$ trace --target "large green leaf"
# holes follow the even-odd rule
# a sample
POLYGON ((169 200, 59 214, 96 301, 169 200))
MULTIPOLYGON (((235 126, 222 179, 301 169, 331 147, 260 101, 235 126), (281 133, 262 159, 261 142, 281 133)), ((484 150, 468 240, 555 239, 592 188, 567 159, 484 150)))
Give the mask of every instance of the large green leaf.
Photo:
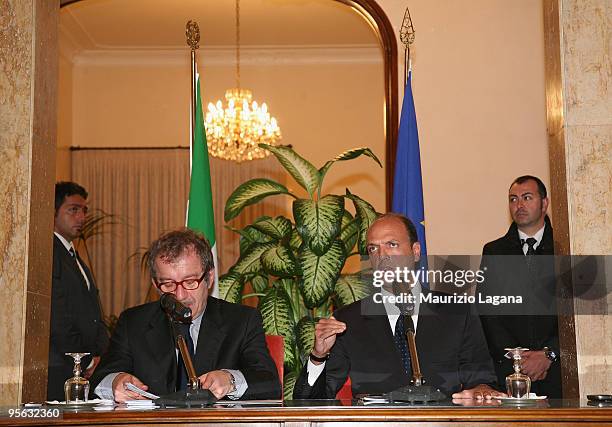
POLYGON ((244 286, 244 282, 241 275, 234 271, 230 270, 229 272, 219 277, 218 285, 219 287, 219 297, 224 300, 229 302, 236 303, 241 303, 241 294, 244 286))
POLYGON ((274 286, 279 286, 284 288, 290 300, 294 317, 294 322, 297 323, 300 319, 308 314, 308 310, 304 303, 302 294, 300 289, 296 282, 294 278, 282 278, 274 281, 274 286))
POLYGON ((305 316, 300 320, 296 326, 296 340, 299 348, 302 355, 306 355, 310 354, 314 345, 315 335, 315 327, 316 321, 309 316, 305 316))
POLYGON ((292 249, 297 252, 299 250, 303 243, 303 241, 297 229, 298 228, 293 228, 292 231, 290 241, 289 243, 291 248, 292 249))
POLYGON ((346 197, 353 201, 356 212, 356 217, 359 222, 359 251, 361 255, 367 255, 367 241, 366 243, 368 229, 377 217, 377 214, 373 207, 368 202, 353 194, 352 195, 348 189, 346 191, 346 197))
POLYGON ((340 161, 344 161, 354 159, 362 155, 372 158, 382 169, 382 165, 380 161, 372 151, 366 147, 362 147, 364 148, 359 148, 348 150, 342 153, 326 163, 323 167, 319 169, 320 179, 320 186, 329 169, 335 162, 340 161))
POLYGON ((290 235, 292 228, 292 224, 290 220, 282 216, 278 216, 275 218, 269 218, 257 222, 251 225, 262 233, 267 234, 265 235, 272 237, 276 241, 281 240, 290 235))
POLYGON ((290 371, 285 373, 283 381, 283 400, 293 400, 293 393, 297 378, 297 373, 290 371))
POLYGON ((251 285, 255 293, 263 293, 267 291, 268 287, 268 278, 265 276, 260 275, 256 275, 252 277, 251 276, 250 281, 251 285))
POLYGON ((250 251, 240 258, 238 261, 231 269, 241 275, 246 275, 252 273, 257 273, 261 271, 262 267, 260 259, 261 255, 267 250, 276 245, 269 243, 262 244, 258 244, 252 247, 250 251))
POLYGON ((326 300, 329 296, 344 264, 346 257, 343 243, 339 240, 335 240, 328 251, 320 256, 317 255, 307 247, 303 248, 298 260, 303 274, 300 283, 300 285, 306 306, 312 308, 318 306, 326 300))
POLYGON ((268 179, 259 178, 248 181, 237 187, 227 200, 225 207, 224 218, 226 222, 236 217, 245 207, 256 203, 266 197, 278 194, 290 194, 287 188, 283 185, 277 182, 268 179))
POLYGON ((340 306, 347 305, 364 298, 371 294, 373 290, 371 285, 367 281, 363 280, 360 274, 350 274, 348 275, 341 275, 335 285, 334 291, 340 306))
POLYGON ((345 210, 343 215, 340 235, 340 239, 343 241, 347 255, 350 254, 358 240, 359 234, 359 221, 353 218, 349 212, 345 210))
POLYGON ((262 253, 261 258, 261 262, 264 269, 269 274, 279 277, 289 277, 298 274, 298 267, 297 262, 293 253, 289 248, 282 244, 278 244, 262 253))
POLYGON ((299 155, 291 148, 284 146, 273 146, 266 144, 259 144, 259 147, 266 149, 274 154, 283 167, 287 170, 300 186, 307 190, 311 198, 319 183, 319 172, 312 164, 299 155))
POLYGON ((293 206, 293 212, 297 228, 304 241, 315 254, 322 255, 327 251, 340 232, 344 208, 344 201, 343 197, 335 195, 327 195, 316 201, 307 199, 299 199, 294 201, 293 206))
POLYGON ((297 362, 294 347, 295 340, 294 333, 295 324, 290 302, 287 294, 281 286, 273 286, 268 291, 264 297, 260 298, 259 309, 262 316, 264 330, 267 335, 282 335, 285 341, 284 350, 285 364, 294 367, 297 362))
POLYGON ((251 248, 258 244, 272 242, 273 238, 259 231, 251 225, 249 225, 242 229, 238 229, 228 226, 224 227, 240 235, 239 243, 240 249, 240 256, 244 256, 248 252, 250 252, 251 248))

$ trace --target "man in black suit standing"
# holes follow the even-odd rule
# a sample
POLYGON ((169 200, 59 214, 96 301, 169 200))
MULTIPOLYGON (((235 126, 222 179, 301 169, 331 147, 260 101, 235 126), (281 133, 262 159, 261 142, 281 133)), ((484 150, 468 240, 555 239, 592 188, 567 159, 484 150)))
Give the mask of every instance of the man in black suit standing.
POLYGON ((556 314, 553 232, 549 218, 546 214, 549 202, 545 185, 538 177, 525 175, 515 179, 509 189, 509 210, 513 221, 507 233, 498 239, 484 245, 481 267, 486 279, 479 287, 483 295, 507 295, 522 296, 523 303, 516 309, 505 309, 501 307, 481 307, 481 317, 490 352, 493 358, 500 386, 505 384, 505 377, 513 372, 512 361, 504 357, 506 348, 521 347, 531 349, 523 354, 522 371, 532 379, 532 392, 552 398, 562 398, 559 354, 558 320, 556 314))
MULTIPOLYGON (((495 376, 478 317, 472 314, 470 304, 437 304, 422 300, 419 296, 425 292, 418 283, 411 283, 415 304, 406 312, 394 304, 381 303, 381 297, 400 295, 396 291, 384 286, 379 293, 339 309, 330 319, 320 319, 316 326, 314 348, 294 390, 294 399, 334 398, 349 376, 351 380, 353 394, 377 394, 392 391, 410 383, 412 376, 405 335, 405 316, 409 316, 416 333, 416 342, 421 370, 428 384, 438 388, 453 399, 488 399, 502 394, 486 384, 495 382, 495 376)), ((398 268, 413 268, 420 255, 420 246, 414 225, 405 217, 395 214, 384 214, 372 224, 367 235, 367 248, 374 271, 391 273, 398 268)))
POLYGON ((73 241, 80 236, 87 212, 87 200, 88 194, 84 188, 74 182, 58 182, 55 187, 54 249, 53 255, 51 314, 47 399, 52 400, 64 400, 64 383, 72 374, 74 363, 71 357, 64 354, 68 352, 80 352, 91 353, 81 361, 87 377, 91 375, 108 343, 108 335, 102 320, 102 312, 99 301, 98 291, 88 267, 79 256, 74 247, 73 241))
MULTIPOLYGON (((260 313, 253 308, 220 300, 208 295, 214 284, 214 265, 210 245, 204 237, 189 229, 166 232, 149 248, 149 268, 153 283, 161 293, 170 293, 192 312, 192 323, 183 330, 201 387, 209 390, 218 398, 226 396, 232 399, 276 399, 280 397, 280 385, 276 368, 267 348, 260 313)), ((98 396, 120 402, 143 397, 125 387, 130 383, 157 395, 165 395, 186 388, 186 370, 175 346, 170 322, 157 301, 128 309, 121 314, 113 334, 108 352, 103 357, 91 381, 92 388, 98 396)))

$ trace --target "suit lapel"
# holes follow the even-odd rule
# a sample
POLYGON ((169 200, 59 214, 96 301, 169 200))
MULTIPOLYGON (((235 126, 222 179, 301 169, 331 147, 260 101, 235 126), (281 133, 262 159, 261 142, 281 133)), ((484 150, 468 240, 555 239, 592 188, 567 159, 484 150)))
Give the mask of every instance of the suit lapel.
POLYGON ((429 331, 431 327, 436 325, 435 319, 433 315, 434 313, 428 303, 422 302, 419 306, 419 313, 415 339, 420 362, 422 365, 420 348, 429 347, 431 339, 436 337, 436 334, 433 334, 429 331))
POLYGON ((402 368, 403 363, 394 341, 394 337, 389 322, 388 317, 383 304, 378 304, 374 302, 372 297, 363 300, 362 309, 364 324, 368 334, 371 339, 368 346, 378 349, 379 354, 384 355, 388 358, 390 369, 394 372, 394 376, 407 376, 402 368))
POLYGON ((521 244, 516 223, 513 222, 505 236, 506 249, 504 255, 524 255, 523 249, 523 245, 521 244))
MULTIPOLYGON (((72 257, 66 248, 60 240, 54 235, 54 243, 55 245, 54 250, 60 254, 60 261, 64 266, 66 268, 62 269, 73 275, 73 279, 77 282, 84 287, 84 289, 90 293, 87 289, 87 285, 83 276, 80 270, 75 258, 72 257)), ((87 268, 79 256, 79 261, 83 267, 88 277, 91 286, 91 290, 93 290, 93 281, 89 273, 87 268)))
POLYGON ((149 353, 155 362, 151 368, 161 373, 168 372, 167 385, 168 390, 174 390, 176 379, 177 366, 176 355, 176 348, 169 323, 160 308, 154 312, 154 314, 150 320, 148 329, 145 333, 145 339, 148 347, 145 351, 149 353))
MULTIPOLYGON (((90 285, 88 292, 89 296, 91 297, 93 302, 98 303, 98 290, 93 279, 91 271, 88 267, 84 262, 77 252, 76 256, 86 275, 90 285)), ((77 264, 77 270, 82 280, 82 275, 80 270, 77 264)), ((82 281, 83 286, 87 287, 87 283, 83 279, 82 281)))
POLYGON ((194 365, 195 369, 199 376, 214 369, 223 342, 226 336, 225 327, 222 314, 222 305, 214 298, 208 297, 207 304, 200 327, 194 365))

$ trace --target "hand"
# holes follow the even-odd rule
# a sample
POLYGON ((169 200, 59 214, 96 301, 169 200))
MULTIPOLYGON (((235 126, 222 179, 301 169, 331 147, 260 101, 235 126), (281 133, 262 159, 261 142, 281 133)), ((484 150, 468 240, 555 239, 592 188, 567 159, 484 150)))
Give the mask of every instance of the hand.
MULTIPOLYGON (((320 319, 315 326, 315 341, 312 353, 318 357, 324 357, 328 354, 335 343, 337 334, 344 332, 346 329, 346 324, 337 320, 332 316, 328 319, 320 319)), ((323 362, 313 362, 315 364, 319 364, 323 362)))
POLYGON ((126 388, 126 383, 131 383, 140 388, 144 390, 148 390, 148 386, 143 383, 136 377, 130 374, 126 373, 120 373, 114 378, 112 385, 114 400, 119 403, 123 403, 127 400, 131 400, 138 399, 142 400, 147 399, 136 392, 131 391, 126 388))
POLYGON ((88 367, 84 373, 84 377, 88 379, 89 379, 95 370, 98 365, 100 361, 100 356, 94 356, 90 365, 90 367, 88 367))
POLYGON ((507 395, 494 389, 487 385, 481 384, 471 389, 467 389, 452 395, 452 399, 473 399, 479 401, 485 400, 488 401, 493 399, 496 397, 503 397, 507 395))
POLYGON ((216 370, 204 374, 199 377, 201 388, 210 390, 218 400, 225 396, 233 390, 233 387, 231 383, 231 376, 229 372, 222 370, 216 370))
POLYGON ((532 381, 537 381, 545 378, 552 361, 547 358, 543 349, 538 351, 526 351, 522 353, 521 370, 524 374, 528 375, 532 381))

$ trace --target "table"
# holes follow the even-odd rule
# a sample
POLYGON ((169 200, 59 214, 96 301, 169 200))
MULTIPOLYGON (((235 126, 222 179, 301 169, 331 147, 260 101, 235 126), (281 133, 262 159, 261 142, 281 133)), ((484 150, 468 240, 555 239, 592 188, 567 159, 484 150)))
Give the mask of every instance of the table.
POLYGON ((7 418, 7 408, 0 409, 0 426, 17 425, 46 426, 173 426, 218 425, 255 425, 259 427, 276 426, 298 427, 367 426, 381 425, 438 427, 443 426, 527 426, 531 425, 556 427, 571 426, 612 426, 612 406, 604 407, 588 406, 586 401, 559 400, 543 401, 534 406, 515 407, 501 406, 483 406, 474 401, 465 401, 466 406, 454 405, 450 402, 433 406, 386 405, 382 404, 364 406, 361 401, 349 401, 319 400, 315 401, 287 401, 282 403, 240 407, 241 403, 204 408, 186 408, 143 410, 130 410, 119 407, 109 411, 98 411, 91 409, 62 412, 61 418, 7 418))

